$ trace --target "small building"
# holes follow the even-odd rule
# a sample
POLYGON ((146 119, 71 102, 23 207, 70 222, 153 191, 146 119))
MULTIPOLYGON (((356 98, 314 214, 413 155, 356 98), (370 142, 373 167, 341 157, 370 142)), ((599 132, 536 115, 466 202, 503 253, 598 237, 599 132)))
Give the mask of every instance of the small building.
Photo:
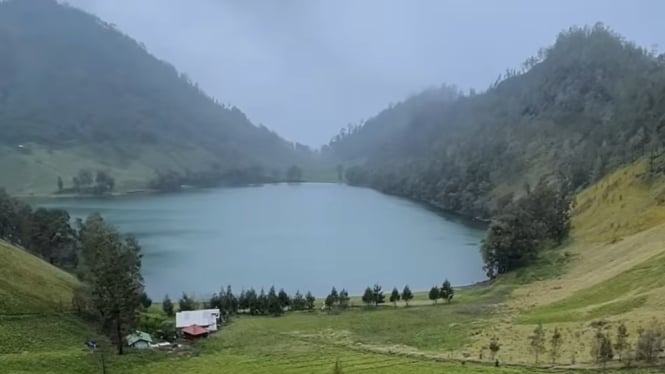
POLYGON ((138 330, 133 333, 126 336, 127 343, 130 347, 138 349, 145 349, 150 348, 153 341, 151 336, 147 333, 138 330))
POLYGON ((176 329, 182 329, 194 325, 205 328, 209 332, 215 332, 218 328, 217 324, 220 316, 220 309, 201 309, 203 310, 184 311, 176 313, 176 329))
POLYGON ((191 325, 193 326, 189 326, 182 329, 182 333, 185 338, 191 340, 196 340, 198 339, 207 337, 209 333, 209 330, 203 327, 195 325, 191 325))

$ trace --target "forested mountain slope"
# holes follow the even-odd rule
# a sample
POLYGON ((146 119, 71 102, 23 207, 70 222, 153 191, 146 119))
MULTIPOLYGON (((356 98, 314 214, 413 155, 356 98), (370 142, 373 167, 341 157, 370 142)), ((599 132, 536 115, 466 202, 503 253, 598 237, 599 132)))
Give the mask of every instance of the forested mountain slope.
MULTIPOLYGON (((543 177, 565 179, 575 191, 588 186, 619 166, 645 156, 659 156, 665 136, 665 59, 633 44, 601 25, 592 27, 574 28, 560 34, 554 44, 526 61, 521 71, 509 71, 485 92, 464 94, 448 87, 439 88, 438 95, 417 96, 386 110, 360 127, 336 137, 326 148, 329 154, 347 167, 346 177, 349 183, 370 186, 386 192, 426 201, 452 211, 487 218, 524 191, 527 184, 534 185, 543 177)), ((661 167, 655 162, 648 169, 649 173, 658 173, 661 167)))
POLYGON ((49 180, 49 191, 55 189, 55 179, 59 174, 67 181, 81 168, 102 168, 110 170, 120 182, 138 186, 154 176, 155 171, 227 169, 255 165, 283 170, 286 166, 307 162, 311 156, 305 147, 295 147, 264 127, 253 125, 239 109, 219 104, 173 67, 149 54, 143 46, 96 17, 52 0, 13 0, 0 3, 0 170, 5 176, 1 184, 14 191, 41 191, 49 180))

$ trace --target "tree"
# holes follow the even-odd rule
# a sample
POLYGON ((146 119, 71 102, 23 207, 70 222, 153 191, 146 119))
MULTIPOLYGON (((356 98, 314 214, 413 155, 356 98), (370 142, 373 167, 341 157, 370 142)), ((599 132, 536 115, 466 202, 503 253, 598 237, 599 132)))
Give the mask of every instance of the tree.
POLYGON ((308 291, 305 297, 306 301, 306 309, 310 311, 311 311, 314 309, 315 305, 315 297, 308 291))
POLYGON ((438 287, 437 286, 433 286, 430 290, 428 295, 429 299, 433 301, 434 304, 436 304, 440 296, 440 292, 438 287))
POLYGON ((95 179, 94 193, 99 195, 111 192, 113 191, 115 185, 115 181, 113 177, 107 172, 102 170, 98 170, 96 174, 95 179))
POLYGON ((413 299, 413 294, 408 285, 405 285, 404 289, 403 289, 401 297, 403 301, 405 301, 407 308, 409 305, 409 301, 413 299))
POLYGON ((247 292, 246 290, 245 296, 246 308, 243 308, 249 310, 250 314, 254 315, 260 313, 261 307, 259 304, 259 299, 256 292, 253 288, 250 288, 247 292))
POLYGON ((205 308, 208 309, 219 309, 222 314, 224 314, 225 310, 225 305, 223 305, 222 300, 223 295, 219 295, 215 292, 210 298, 206 304, 205 302, 205 308))
POLYGON ((112 338, 116 345, 118 354, 123 354, 123 337, 138 325, 138 312, 141 306, 141 296, 144 292, 143 281, 141 274, 141 258, 140 247, 137 240, 130 236, 124 238, 114 229, 105 223, 99 214, 93 214, 87 218, 81 230, 82 279, 89 285, 93 303, 98 312, 104 329, 112 338))
POLYGON ((227 302, 230 307, 231 312, 232 314, 236 314, 238 313, 239 305, 239 301, 232 291, 232 289, 230 285, 227 286, 226 294, 227 302))
POLYGON ((618 355, 619 361, 623 361, 624 354, 630 347, 628 340, 629 335, 626 327, 624 323, 621 323, 617 328, 616 341, 614 347, 615 350, 618 355))
POLYGON ((262 315, 268 312, 269 306, 269 301, 267 296, 263 288, 260 291, 256 300, 256 314, 262 315))
POLYGON ((335 303, 335 297, 331 294, 330 294, 325 298, 324 303, 326 309, 330 311, 334 307, 335 303))
POLYGON ((189 311, 197 309, 197 305, 196 301, 185 293, 183 293, 181 298, 179 300, 179 311, 189 311))
POLYGON ((50 263, 58 265, 71 265, 73 268, 76 264, 77 239, 75 231, 70 224, 71 219, 67 211, 59 209, 51 209, 39 208, 30 216, 26 217, 27 221, 23 230, 27 235, 22 244, 26 247, 33 253, 38 255, 50 263))
POLYGON ((73 178, 73 184, 78 193, 82 192, 93 184, 93 176, 91 171, 87 169, 80 169, 76 177, 73 178))
POLYGON ((143 292, 140 297, 140 302, 144 309, 148 309, 152 304, 152 299, 144 292, 143 292))
POLYGON ((400 300, 401 297, 399 292, 396 287, 394 287, 391 293, 389 301, 393 303, 394 307, 396 307, 396 303, 400 300))
POLYGON ((63 192, 64 186, 64 184, 61 176, 58 176, 57 181, 58 192, 63 192))
POLYGON ((372 293, 372 299, 376 307, 380 304, 384 303, 385 302, 384 298, 385 299, 384 295, 382 291, 382 287, 380 285, 376 284, 373 286, 372 293))
POLYGON ((491 360, 495 360, 496 355, 500 349, 500 345, 499 340, 496 336, 490 340, 489 347, 491 355, 491 360))
POLYGON ((664 335, 661 329, 657 327, 652 328, 640 331, 639 334, 635 351, 637 360, 653 363, 657 360, 659 352, 662 350, 664 335))
POLYGON ((364 292, 362 298, 363 303, 364 303, 368 306, 372 304, 373 302, 373 293, 371 288, 369 287, 367 287, 364 292))
POLYGON ((292 301, 292 309, 297 311, 301 311, 306 309, 306 303, 305 299, 298 289, 295 294, 292 301))
POLYGON ((558 359, 560 353, 560 349, 562 345, 562 336, 560 332, 558 327, 556 328, 555 328, 552 336, 550 342, 551 350, 550 350, 552 362, 552 364, 555 364, 557 359, 558 359))
POLYGON ((339 302, 339 296, 338 292, 334 286, 333 286, 331 290, 331 292, 329 296, 332 298, 333 305, 334 304, 339 302))
POLYGON ((350 298, 347 291, 344 289, 342 289, 339 294, 339 304, 342 309, 345 309, 349 307, 349 304, 350 298))
POLYGON ((174 311, 174 307, 172 302, 168 295, 165 295, 165 296, 162 302, 162 309, 167 316, 171 317, 175 315, 174 311))
POLYGON ((596 363, 602 364, 604 370, 606 368, 607 362, 611 361, 614 355, 611 340, 609 336, 605 334, 598 330, 594 338, 594 344, 592 344, 591 354, 594 359, 596 363))
POLYGON ((449 303, 451 302, 454 296, 454 290, 452 287, 450 282, 446 279, 443 283, 440 292, 440 297, 445 300, 449 303))
POLYGON ((294 165, 287 169, 287 180, 290 182, 298 182, 302 181, 302 171, 298 166, 294 165))
POLYGON ((267 312, 274 316, 279 316, 283 314, 283 309, 281 301, 277 294, 274 286, 271 286, 267 295, 267 306, 266 308, 267 312))
POLYGON ((278 292, 278 297, 280 305, 283 308, 289 307, 291 304, 291 300, 287 293, 283 290, 285 289, 280 289, 279 294, 278 292))
POLYGON ((539 361, 539 357, 545 350, 545 332, 540 322, 537 327, 533 331, 532 335, 529 337, 530 349, 534 353, 535 357, 535 362, 537 365, 539 361))
POLYGON ((240 294, 238 298, 238 306, 239 310, 245 310, 249 309, 249 306, 247 297, 246 293, 244 289, 242 289, 240 294))

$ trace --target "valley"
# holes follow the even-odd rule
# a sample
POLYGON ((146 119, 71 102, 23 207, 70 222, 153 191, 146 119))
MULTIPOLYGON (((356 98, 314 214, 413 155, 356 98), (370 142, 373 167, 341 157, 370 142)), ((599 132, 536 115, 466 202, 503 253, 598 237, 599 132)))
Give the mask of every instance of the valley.
MULTIPOLYGON (((508 69, 483 91, 443 84, 415 93, 355 124, 348 124, 319 149, 289 140, 203 90, 197 82, 109 22, 69 4, 49 0, 0 0, 0 373, 266 373, 582 373, 586 372, 659 373, 665 365, 665 62, 665 55, 638 45, 603 24, 569 27, 517 68, 508 69), (215 308, 220 330, 198 341, 178 330, 174 313, 215 308), (127 335, 140 330, 165 346, 128 347, 127 335)), ((320 113, 308 113, 304 102, 287 108, 305 119, 299 126, 317 126, 320 113)), ((303 81, 322 75, 318 61, 303 81)), ((272 88, 275 102, 288 87, 272 88)), ((331 108, 346 109, 330 97, 331 108)))

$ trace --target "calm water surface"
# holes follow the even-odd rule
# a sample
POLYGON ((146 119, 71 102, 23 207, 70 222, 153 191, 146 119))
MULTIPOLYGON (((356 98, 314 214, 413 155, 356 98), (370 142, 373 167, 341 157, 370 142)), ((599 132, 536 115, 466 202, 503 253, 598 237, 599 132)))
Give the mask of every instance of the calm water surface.
POLYGON ((97 210, 121 231, 135 234, 144 248, 143 270, 147 291, 152 298, 159 300, 166 294, 177 298, 183 291, 201 296, 216 292, 222 285, 231 284, 236 292, 243 288, 282 287, 290 292, 311 290, 317 297, 327 294, 332 286, 348 289, 352 294, 360 294, 366 286, 379 282, 388 293, 394 285, 401 289, 407 283, 413 290, 425 290, 447 278, 455 285, 469 284, 485 279, 478 247, 484 231, 466 224, 457 219, 443 216, 414 203, 366 189, 333 184, 312 184, 214 189, 176 194, 99 199, 60 200, 41 205, 68 209, 73 216, 81 217, 97 210))

